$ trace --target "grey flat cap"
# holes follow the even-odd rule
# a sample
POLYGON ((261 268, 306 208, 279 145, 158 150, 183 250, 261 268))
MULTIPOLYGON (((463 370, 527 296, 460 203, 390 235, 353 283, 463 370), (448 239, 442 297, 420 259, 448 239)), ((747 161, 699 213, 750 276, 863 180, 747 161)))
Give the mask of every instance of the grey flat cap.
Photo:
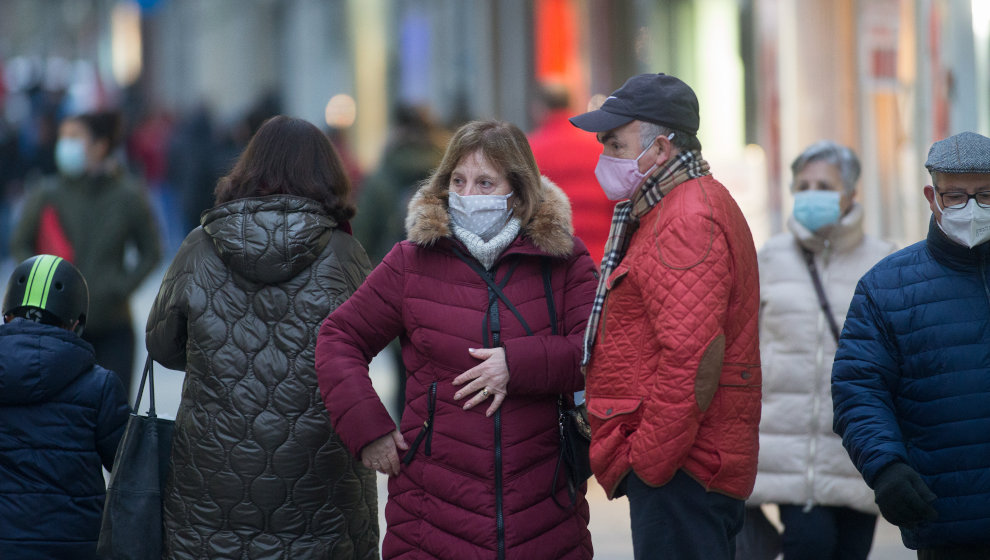
POLYGON ((934 143, 930 148, 925 166, 930 172, 957 173, 985 173, 990 174, 990 138, 971 132, 963 132, 934 143))

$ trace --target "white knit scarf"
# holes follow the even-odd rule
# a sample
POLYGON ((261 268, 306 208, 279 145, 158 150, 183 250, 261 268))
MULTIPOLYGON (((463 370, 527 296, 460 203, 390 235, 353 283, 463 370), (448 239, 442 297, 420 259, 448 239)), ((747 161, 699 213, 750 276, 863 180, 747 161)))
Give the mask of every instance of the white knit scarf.
POLYGON ((511 218, 500 232, 486 242, 476 234, 451 222, 450 225, 455 237, 464 243, 469 252, 489 271, 501 253, 513 242, 520 232, 521 224, 519 218, 511 218))

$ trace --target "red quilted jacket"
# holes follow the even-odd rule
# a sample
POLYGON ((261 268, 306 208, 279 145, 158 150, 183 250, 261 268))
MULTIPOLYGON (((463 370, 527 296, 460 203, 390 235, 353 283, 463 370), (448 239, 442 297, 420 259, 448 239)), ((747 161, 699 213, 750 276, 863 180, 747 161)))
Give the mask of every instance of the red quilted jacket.
POLYGON ((630 469, 651 486, 662 486, 680 469, 684 470, 707 489, 743 499, 752 492, 757 466, 761 374, 758 340, 759 287, 756 254, 752 236, 743 216, 727 189, 709 175, 679 184, 642 219, 625 256, 608 280, 610 287, 587 377, 587 402, 593 433, 591 456, 594 473, 611 498, 630 469))
MULTIPOLYGON (((582 489, 574 506, 562 509, 550 498, 558 456, 557 395, 583 388, 579 366, 582 337, 595 291, 594 266, 581 242, 570 235, 569 205, 560 190, 546 182, 545 198, 534 218, 492 267, 499 283, 517 263, 503 291, 535 334, 528 337, 520 323, 504 304, 499 304, 500 327, 510 375, 508 394, 497 416, 485 417, 486 405, 463 410, 463 401, 454 401, 452 379, 478 363, 466 349, 484 347, 488 288, 479 275, 454 255, 453 248, 466 249, 450 237, 446 205, 442 200, 417 194, 410 204, 409 240, 398 244, 353 295, 327 318, 318 334, 316 362, 321 391, 335 429, 355 457, 368 444, 396 429, 368 378, 368 360, 398 336, 407 373, 406 402, 400 429, 410 446, 432 416, 432 430, 419 444, 410 463, 389 479, 384 558, 437 559, 495 558, 500 547, 508 559, 587 559, 592 557, 588 506, 582 489), (552 335, 540 261, 549 256, 552 263, 551 280, 560 335, 552 335)), ((556 478, 557 500, 569 505, 562 472, 556 478)))

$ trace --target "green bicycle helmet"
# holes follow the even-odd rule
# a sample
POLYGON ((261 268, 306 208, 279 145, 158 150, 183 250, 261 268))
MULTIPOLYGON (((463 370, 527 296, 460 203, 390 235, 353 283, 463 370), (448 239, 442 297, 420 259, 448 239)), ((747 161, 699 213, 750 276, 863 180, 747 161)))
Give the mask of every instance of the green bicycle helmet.
POLYGON ((74 332, 81 334, 88 314, 89 296, 88 287, 84 278, 77 268, 68 261, 54 255, 36 255, 20 263, 14 270, 8 282, 3 302, 2 312, 5 317, 11 314, 42 323, 60 326, 71 326, 75 323, 74 332))

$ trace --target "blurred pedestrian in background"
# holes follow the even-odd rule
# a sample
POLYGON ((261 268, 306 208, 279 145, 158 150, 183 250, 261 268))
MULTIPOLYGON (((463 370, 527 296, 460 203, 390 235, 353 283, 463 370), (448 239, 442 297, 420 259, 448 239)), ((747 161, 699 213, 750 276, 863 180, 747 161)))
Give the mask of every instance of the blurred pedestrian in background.
POLYGON ((425 107, 399 103, 394 112, 394 122, 377 168, 365 178, 358 200, 359 215, 355 218, 354 233, 366 249, 373 265, 377 265, 397 242, 404 240, 404 221, 409 201, 423 180, 427 179, 440 162, 444 147, 438 142, 440 133, 425 107))
POLYGON ((595 176, 595 166, 601 147, 594 137, 574 127, 567 119, 572 115, 570 94, 564 86, 551 83, 540 84, 537 97, 536 120, 538 126, 529 135, 529 141, 541 173, 556 183, 564 191, 571 203, 575 235, 585 243, 596 266, 600 266, 609 231, 614 202, 609 201, 601 189, 595 176))
POLYGON ((573 125, 595 134, 602 147, 595 174, 609 199, 617 201, 593 310, 584 340, 583 364, 587 366, 587 408, 592 429, 591 467, 610 500, 628 495, 635 558, 730 559, 735 551, 733 539, 743 524, 744 500, 751 492, 756 472, 761 379, 757 335, 759 293, 756 253, 749 227, 728 190, 711 175, 697 136, 700 119, 698 99, 692 89, 678 78, 661 73, 632 76, 597 109, 572 118, 573 125))
MULTIPOLYGON (((377 169, 365 178, 360 192, 358 206, 360 213, 355 219, 354 233, 366 249, 373 265, 378 265, 394 245, 404 239, 404 220, 409 201, 423 180, 427 179, 440 162, 444 147, 438 142, 440 133, 426 107, 401 103, 395 108, 394 123, 377 169)), ((406 373, 402 361, 398 341, 393 341, 387 348, 393 359, 397 376, 394 407, 396 418, 400 414, 405 402, 404 394, 406 373)))
POLYGON ((120 116, 116 111, 98 111, 70 117, 61 122, 56 150, 57 175, 44 178, 28 191, 20 219, 12 238, 12 253, 18 261, 37 253, 51 253, 71 261, 90 282, 90 310, 83 338, 93 345, 97 363, 119 374, 129 396, 134 360, 135 336, 129 302, 130 296, 159 261, 161 254, 156 221, 151 211, 145 189, 138 179, 127 172, 116 151, 122 130, 120 116))
POLYGON ((101 466, 112 471, 115 454, 130 412, 125 391, 117 375, 96 364, 92 346, 80 338, 88 313, 88 291, 84 277, 68 261, 49 254, 31 257, 15 267, 7 285, 2 306, 4 324, 0 326, 0 558, 7 560, 32 560, 47 558, 95 559, 105 495, 105 482, 101 466))
POLYGON ((476 120, 456 131, 438 168, 412 199, 406 221, 408 239, 395 246, 351 299, 331 314, 320 329, 316 361, 321 390, 334 424, 350 451, 368 466, 390 476, 383 555, 387 558, 458 559, 467 558, 592 558, 588 507, 583 484, 571 503, 559 458, 558 399, 584 385, 579 368, 580 342, 594 292, 594 266, 581 241, 573 237, 567 199, 555 185, 541 176, 522 130, 510 123, 476 120), (398 429, 377 395, 368 375, 368 360, 398 336, 408 376, 405 409, 398 429))
POLYGON ((173 438, 171 463, 164 499, 166 558, 342 559, 378 557, 377 494, 375 475, 347 452, 332 427, 318 392, 314 366, 315 335, 322 320, 357 288, 371 268, 363 249, 347 231, 355 208, 349 203, 350 185, 340 160, 324 134, 311 123, 279 115, 262 124, 231 172, 218 182, 216 204, 187 237, 167 271, 147 322, 147 346, 151 357, 167 367, 186 372, 173 438))
POLYGON ((918 559, 976 560, 990 558, 990 292, 987 267, 990 252, 990 138, 965 131, 932 144, 926 164, 933 182, 922 189, 932 211, 927 238, 887 257, 865 274, 858 284, 849 309, 832 370, 834 426, 852 460, 874 492, 882 516, 900 528, 904 545, 918 551, 918 559))
POLYGON ((787 231, 772 237, 758 253, 760 280, 760 344, 764 376, 758 472, 754 490, 748 502, 746 525, 738 540, 738 560, 773 558, 777 554, 761 554, 758 536, 761 526, 773 541, 778 532, 763 515, 760 504, 778 504, 784 530, 780 544, 785 560, 866 560, 872 545, 877 512, 872 493, 842 448, 841 440, 832 430, 830 375, 839 334, 858 279, 878 261, 893 251, 894 245, 863 233, 863 208, 856 200, 860 163, 853 150, 824 139, 806 148, 792 163, 793 214, 787 220, 787 231))

